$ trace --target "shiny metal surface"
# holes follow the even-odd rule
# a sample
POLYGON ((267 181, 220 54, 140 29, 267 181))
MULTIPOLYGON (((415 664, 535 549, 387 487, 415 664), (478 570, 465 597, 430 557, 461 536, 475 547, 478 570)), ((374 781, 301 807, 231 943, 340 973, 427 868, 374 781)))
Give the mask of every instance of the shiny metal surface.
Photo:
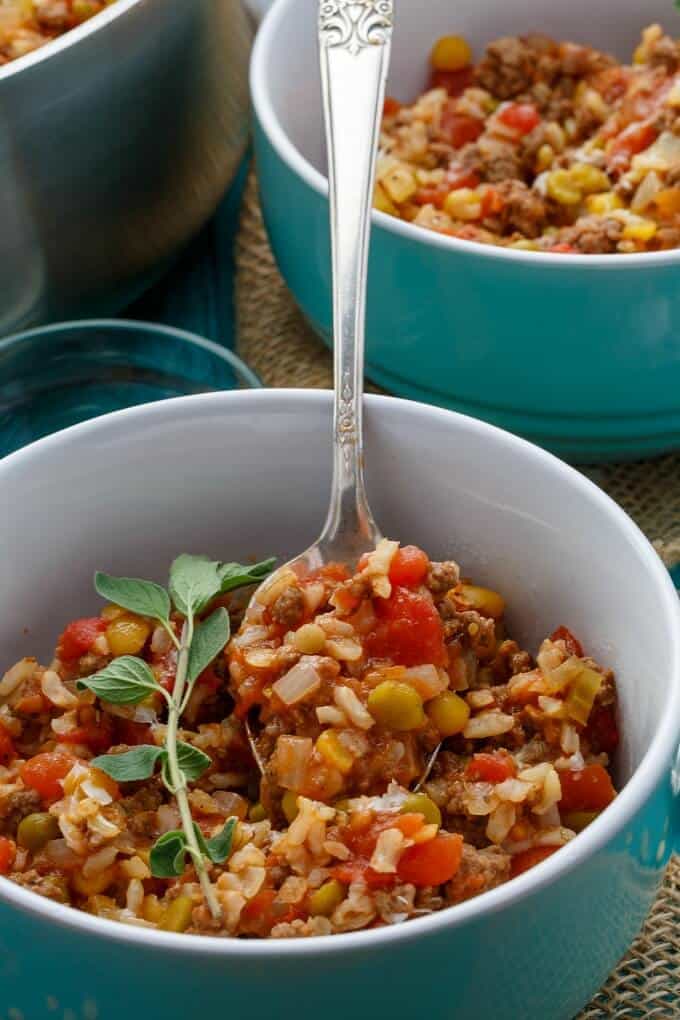
POLYGON ((135 297, 191 235, 208 219, 235 172, 245 150, 248 126, 247 68, 252 28, 239 0, 119 0, 100 15, 38 51, 0 68, 0 336, 21 327, 73 316, 110 314, 135 297))

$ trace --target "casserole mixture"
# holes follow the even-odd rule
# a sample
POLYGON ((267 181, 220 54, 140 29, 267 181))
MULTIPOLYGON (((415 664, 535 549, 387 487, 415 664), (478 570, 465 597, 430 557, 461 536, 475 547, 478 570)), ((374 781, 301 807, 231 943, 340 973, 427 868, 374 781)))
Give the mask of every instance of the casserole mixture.
POLYGON ((535 659, 507 634, 502 595, 462 580, 456 562, 431 562, 421 549, 385 540, 351 572, 336 564, 302 580, 288 569, 271 574, 244 615, 233 590, 266 578, 273 561, 248 568, 183 556, 171 568, 169 592, 147 582, 97 576, 97 590, 110 601, 98 616, 69 623, 47 668, 26 657, 0 679, 0 874, 38 894, 123 923, 198 934, 272 938, 332 934, 402 922, 464 901, 513 878, 556 852, 595 818, 616 796, 608 768, 618 741, 613 673, 589 657, 569 630, 561 626, 543 642, 535 659), (240 623, 231 637, 227 606, 240 623))
POLYGON ((430 88, 412 104, 403 106, 392 98, 386 102, 374 205, 382 211, 434 231, 469 240, 527 250, 569 253, 627 253, 680 247, 680 45, 655 24, 645 30, 629 67, 592 48, 539 35, 502 38, 490 44, 480 62, 473 64, 470 48, 461 37, 442 37, 432 51, 430 88))
POLYGON ((28 53, 70 30, 101 11, 115 0, 0 0, 0 66, 28 53))

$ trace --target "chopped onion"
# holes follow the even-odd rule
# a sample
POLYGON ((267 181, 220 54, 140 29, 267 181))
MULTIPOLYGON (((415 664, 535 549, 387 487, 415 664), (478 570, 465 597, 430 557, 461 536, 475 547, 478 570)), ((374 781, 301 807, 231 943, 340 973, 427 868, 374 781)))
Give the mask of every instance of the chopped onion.
POLYGON ((500 735, 510 731, 514 725, 514 717, 498 711, 488 711, 469 719, 463 731, 463 736, 467 739, 484 739, 500 735))
POLYGON ((630 207, 635 212, 641 212, 645 210, 653 200, 655 195, 662 189, 663 185, 658 175, 653 171, 647 173, 640 184, 631 201, 630 207))
POLYGON ((67 869, 74 867, 80 863, 81 859, 68 845, 65 839, 61 838, 47 842, 46 849, 47 854, 57 867, 67 869))
POLYGON ((324 600, 325 594, 325 586, 321 581, 305 585, 303 591, 303 595, 306 608, 309 613, 315 613, 324 600))
POLYGON ((669 131, 664 131, 659 136, 648 148, 633 157, 632 164, 634 168, 665 171, 673 164, 680 161, 680 138, 669 131))
POLYGON ((23 658, 8 670, 0 681, 0 700, 6 699, 24 682, 32 678, 37 667, 37 661, 33 658, 23 658))
POLYGON ((424 665, 407 668, 402 677, 403 682, 410 684, 418 693, 424 701, 429 701, 448 687, 448 675, 443 671, 438 670, 434 665, 426 664, 424 665))
POLYGON ((303 656, 301 660, 279 679, 273 686, 273 690, 285 705, 289 707, 298 703, 320 688, 321 678, 315 666, 314 657, 303 656))
POLYGON ((294 791, 301 789, 304 783, 306 772, 313 749, 313 744, 311 738, 305 738, 286 736, 280 736, 277 741, 276 747, 273 757, 273 763, 279 785, 294 791))
POLYGON ((516 809, 512 804, 505 802, 499 805, 492 813, 487 824, 486 831, 487 837, 493 842, 500 845, 505 839, 514 825, 516 820, 516 809))

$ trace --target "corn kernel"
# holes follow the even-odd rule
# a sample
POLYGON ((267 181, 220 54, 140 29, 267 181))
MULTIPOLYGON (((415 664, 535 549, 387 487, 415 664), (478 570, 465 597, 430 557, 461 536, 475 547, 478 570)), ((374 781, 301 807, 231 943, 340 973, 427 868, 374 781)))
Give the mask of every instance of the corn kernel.
POLYGON ((408 731, 420 728, 426 723, 421 696, 408 684, 395 681, 384 681, 375 688, 369 695, 367 705, 370 712, 378 724, 388 729, 399 731, 408 731))
POLYGON ((664 189, 658 192, 654 197, 654 204, 661 215, 666 216, 674 215, 680 212, 680 188, 674 187, 664 189))
POLYGON ((250 807, 248 814, 248 817, 250 821, 255 823, 263 821, 267 818, 267 814, 266 810, 262 804, 259 802, 250 807))
POLYGON ((292 824, 299 812, 298 803, 298 795, 292 791, 287 790, 283 795, 281 806, 285 817, 289 824, 292 824))
POLYGON ((418 187, 415 175, 409 167, 400 164, 395 166, 380 179, 380 184, 391 200, 397 204, 402 204, 414 195, 418 187))
POLYGON ((328 763, 344 775, 350 772, 354 764, 354 758, 345 747, 341 743, 336 732, 330 728, 321 733, 316 742, 316 749, 325 759, 328 763))
POLYGON ((293 643, 298 651, 307 655, 314 655, 319 653, 323 650, 326 640, 326 634, 324 630, 316 624, 310 623, 302 626, 293 634, 293 643))
POLYGON ((433 69, 439 71, 455 71, 463 69, 472 62, 472 51, 466 40, 460 36, 453 35, 440 38, 436 43, 431 53, 430 62, 433 69))
POLYGON ((454 219, 469 221, 476 220, 481 217, 482 209, 481 195, 477 190, 468 188, 459 188, 450 192, 444 202, 444 211, 454 219))
POLYGON ((314 891, 309 898, 309 908, 311 916, 330 916, 345 898, 345 887, 337 879, 332 879, 323 884, 320 888, 314 891))
POLYGON ((552 146, 546 143, 546 144, 541 145, 537 153, 536 164, 536 173, 540 173, 548 169, 552 164, 555 154, 552 146))
POLYGON ((615 193, 610 191, 599 194, 591 194, 586 199, 586 206, 589 213, 596 215, 605 215, 615 210, 623 207, 623 200, 615 193))
POLYGON ((560 169, 552 172, 548 176, 546 184, 548 195, 554 200, 562 205, 576 205, 582 200, 582 192, 575 184, 568 170, 560 169))
POLYGON ((582 193, 587 194, 604 191, 610 189, 610 182, 607 174, 603 171, 589 164, 581 163, 576 163, 567 171, 574 184, 582 193))
POLYGON ((110 622, 126 614, 127 611, 121 607, 115 604, 107 604, 102 610, 100 614, 101 618, 107 622, 110 622))
POLYGON ((645 242, 651 239, 655 234, 657 230, 657 225, 655 222, 641 218, 634 219, 626 222, 621 236, 625 239, 645 242))
POLYGON ((111 654, 115 656, 136 655, 142 650, 151 632, 151 626, 149 622, 137 616, 129 614, 115 618, 106 629, 106 635, 111 654))
POLYGON ((398 216, 398 209, 390 199, 386 192, 379 182, 377 182, 374 191, 373 205, 376 210, 392 215, 398 216))
POLYGON ((87 897, 101 894, 110 886, 116 877, 117 869, 115 864, 93 875, 85 876, 81 873, 75 872, 72 877, 71 882, 75 890, 82 896, 87 897))
POLYGON ((470 707, 461 697, 452 691, 446 691, 439 695, 427 704, 427 713, 432 723, 444 738, 462 732, 468 721, 470 714, 470 707))
POLYGON ((503 616, 505 609, 505 600, 498 592, 478 586, 462 583, 450 590, 447 597, 461 610, 475 610, 484 616, 499 619, 503 616))
POLYGON ((582 831, 598 817, 599 812, 595 811, 590 812, 584 811, 574 811, 562 815, 562 824, 567 828, 577 833, 582 831))
POLYGON ((159 901, 157 896, 149 894, 145 896, 142 906, 141 915, 143 919, 149 922, 157 924, 163 916, 164 910, 159 901))
POLYGON ((187 896, 179 896, 168 905, 158 926, 161 930, 180 933, 185 931, 191 923, 193 907, 192 899, 187 896))
POLYGON ((442 819, 440 810, 436 803, 424 793, 412 793, 407 796, 401 807, 401 813, 415 813, 422 814, 426 824, 434 824, 440 827, 442 819))

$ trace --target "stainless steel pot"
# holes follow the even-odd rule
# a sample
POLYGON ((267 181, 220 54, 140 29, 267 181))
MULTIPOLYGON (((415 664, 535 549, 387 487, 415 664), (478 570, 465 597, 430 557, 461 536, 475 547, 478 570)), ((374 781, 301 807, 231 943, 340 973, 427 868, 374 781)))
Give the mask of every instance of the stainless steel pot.
POLYGON ((77 29, 29 55, 0 68, 0 335, 28 325, 67 317, 111 313, 136 296, 190 236, 208 219, 236 170, 247 144, 248 118, 247 70, 252 28, 239 0, 118 0, 111 7, 77 29))

